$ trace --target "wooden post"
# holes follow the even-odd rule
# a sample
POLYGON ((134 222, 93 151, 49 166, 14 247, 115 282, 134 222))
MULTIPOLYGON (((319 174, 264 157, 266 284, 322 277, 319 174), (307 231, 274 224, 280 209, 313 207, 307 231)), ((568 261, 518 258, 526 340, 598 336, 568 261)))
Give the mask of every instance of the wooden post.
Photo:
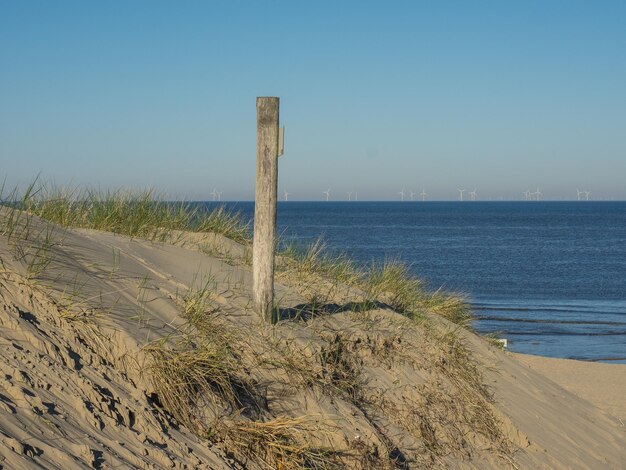
POLYGON ((274 279, 274 261, 275 245, 278 166, 279 138, 279 97, 257 97, 256 101, 257 117, 257 139, 256 160, 257 164, 253 245, 253 293, 255 310, 269 323, 273 323, 274 279))

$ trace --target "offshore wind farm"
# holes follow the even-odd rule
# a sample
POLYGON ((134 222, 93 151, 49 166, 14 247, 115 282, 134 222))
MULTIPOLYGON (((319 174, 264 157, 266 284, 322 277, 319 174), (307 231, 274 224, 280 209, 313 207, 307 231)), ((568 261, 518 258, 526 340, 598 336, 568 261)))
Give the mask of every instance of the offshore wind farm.
MULTIPOLYGON (((494 194, 480 195, 476 187, 472 190, 456 188, 456 197, 453 192, 435 188, 438 198, 429 198, 430 201, 451 201, 456 200, 460 202, 491 201, 539 201, 543 200, 556 201, 612 201, 621 200, 608 195, 595 199, 591 195, 593 191, 575 189, 570 193, 564 193, 560 192, 546 196, 537 186, 533 192, 529 189, 518 193, 514 191, 501 194, 494 194)), ((361 202, 374 201, 386 201, 413 202, 417 201, 426 202, 428 195, 425 188, 418 188, 418 191, 408 190, 404 187, 399 191, 377 191, 375 195, 370 195, 367 190, 361 190, 361 202)), ((345 200, 355 202, 359 201, 359 191, 354 190, 348 191, 338 190, 339 197, 334 196, 335 193, 329 188, 321 192, 322 198, 311 198, 310 192, 283 192, 283 199, 287 201, 287 196, 292 195, 291 201, 312 201, 316 200, 331 201, 345 200)), ((212 194, 212 201, 221 200, 222 191, 216 194, 215 190, 212 194)), ((226 199, 231 202, 237 201, 239 199, 226 199)), ((240 200, 245 202, 245 198, 240 200)))

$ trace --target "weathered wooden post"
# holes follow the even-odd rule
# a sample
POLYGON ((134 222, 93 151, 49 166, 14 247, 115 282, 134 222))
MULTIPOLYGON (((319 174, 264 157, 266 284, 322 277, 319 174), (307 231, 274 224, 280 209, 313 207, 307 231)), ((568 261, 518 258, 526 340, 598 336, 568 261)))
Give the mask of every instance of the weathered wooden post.
POLYGON ((279 97, 257 97, 256 102, 257 115, 256 182, 253 247, 253 293, 255 310, 268 322, 273 323, 274 279, 274 258, 276 242, 275 238, 276 228, 276 217, 279 141, 279 97))

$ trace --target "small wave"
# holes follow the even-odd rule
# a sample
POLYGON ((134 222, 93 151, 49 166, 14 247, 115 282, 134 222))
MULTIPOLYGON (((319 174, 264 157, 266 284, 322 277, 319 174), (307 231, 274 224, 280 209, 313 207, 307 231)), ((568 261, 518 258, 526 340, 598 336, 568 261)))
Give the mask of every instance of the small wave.
POLYGON ((549 312, 572 313, 588 314, 593 313, 619 315, 626 315, 626 310, 618 309, 607 311, 606 307, 597 308, 599 307, 570 306, 542 306, 520 307, 497 306, 499 307, 472 304, 472 309, 476 311, 500 311, 523 312, 549 312))
POLYGON ((603 357, 591 358, 587 358, 581 359, 591 362, 618 362, 626 361, 626 357, 622 357, 616 356, 618 357, 603 357))
POLYGON ((529 332, 521 331, 499 330, 499 334, 503 336, 510 335, 517 336, 515 335, 526 336, 626 336, 626 331, 620 332, 564 332, 544 331, 546 332, 538 331, 529 332))
POLYGON ((527 319, 519 318, 497 317, 477 315, 474 320, 481 321, 515 322, 522 323, 533 323, 556 324, 586 325, 599 325, 622 326, 626 326, 626 322, 608 321, 596 321, 574 320, 562 320, 540 319, 527 319))

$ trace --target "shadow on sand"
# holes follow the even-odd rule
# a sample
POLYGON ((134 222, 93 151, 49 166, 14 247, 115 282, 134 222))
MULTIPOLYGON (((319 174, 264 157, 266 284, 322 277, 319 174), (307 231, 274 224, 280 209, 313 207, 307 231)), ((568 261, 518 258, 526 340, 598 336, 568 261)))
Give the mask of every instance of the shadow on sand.
POLYGON ((362 302, 349 302, 344 304, 330 303, 311 303, 301 304, 287 308, 279 308, 276 313, 278 321, 290 320, 303 321, 307 321, 318 316, 329 315, 346 312, 364 312, 376 309, 389 309, 389 306, 379 301, 364 301, 362 302))

